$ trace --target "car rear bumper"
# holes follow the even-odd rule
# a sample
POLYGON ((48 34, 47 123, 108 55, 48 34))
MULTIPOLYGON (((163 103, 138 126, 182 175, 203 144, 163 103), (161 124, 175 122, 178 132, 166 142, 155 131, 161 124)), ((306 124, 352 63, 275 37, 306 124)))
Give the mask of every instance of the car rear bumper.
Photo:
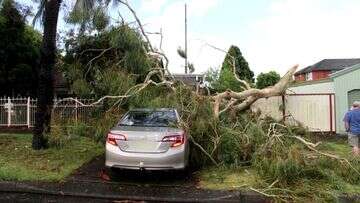
POLYGON ((175 148, 170 148, 167 152, 163 153, 130 153, 121 151, 119 147, 106 143, 106 157, 105 166, 112 168, 130 169, 139 170, 143 169, 146 170, 177 170, 185 168, 187 163, 185 145, 175 148))

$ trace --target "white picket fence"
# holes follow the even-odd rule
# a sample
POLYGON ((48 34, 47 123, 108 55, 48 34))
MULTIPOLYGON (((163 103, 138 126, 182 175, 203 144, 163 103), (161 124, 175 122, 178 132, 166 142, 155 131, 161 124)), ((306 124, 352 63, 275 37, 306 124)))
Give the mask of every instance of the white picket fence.
MULTIPOLYGON (((36 106, 37 100, 29 97, 27 98, 0 98, 0 127, 13 127, 24 126, 29 128, 34 126, 35 120, 36 106)), ((90 118, 94 111, 98 106, 80 106, 77 102, 73 101, 60 101, 55 99, 54 103, 58 104, 54 108, 54 114, 62 119, 73 119, 75 122, 80 121, 86 121, 90 118)), ((94 100, 86 99, 78 99, 81 103, 88 104, 94 100)))
POLYGON ((335 94, 290 94, 283 96, 260 99, 252 106, 253 110, 259 110, 265 115, 272 117, 277 120, 285 120, 289 124, 301 124, 306 127, 313 132, 336 132, 335 117, 335 94))

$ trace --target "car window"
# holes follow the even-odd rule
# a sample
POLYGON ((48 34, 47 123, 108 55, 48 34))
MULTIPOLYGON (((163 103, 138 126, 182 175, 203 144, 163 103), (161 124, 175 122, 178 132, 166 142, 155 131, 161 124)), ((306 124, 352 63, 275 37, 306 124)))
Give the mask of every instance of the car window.
POLYGON ((118 125, 123 126, 141 126, 160 127, 167 127, 176 124, 177 120, 177 119, 176 115, 174 111, 130 111, 125 116, 119 123, 118 125))

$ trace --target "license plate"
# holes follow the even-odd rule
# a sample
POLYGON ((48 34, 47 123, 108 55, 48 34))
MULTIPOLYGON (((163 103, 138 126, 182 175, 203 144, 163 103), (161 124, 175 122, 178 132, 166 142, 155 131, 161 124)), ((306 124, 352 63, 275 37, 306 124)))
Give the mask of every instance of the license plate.
POLYGON ((138 151, 145 151, 154 150, 154 144, 149 142, 139 141, 140 142, 136 142, 132 144, 131 144, 133 149, 137 150, 138 151))

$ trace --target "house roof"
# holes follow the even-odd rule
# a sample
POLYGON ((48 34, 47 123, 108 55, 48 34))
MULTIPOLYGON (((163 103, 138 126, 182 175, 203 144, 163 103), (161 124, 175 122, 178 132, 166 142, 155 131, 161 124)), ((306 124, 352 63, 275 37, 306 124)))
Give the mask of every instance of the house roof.
POLYGON ((360 69, 360 64, 355 64, 357 65, 354 65, 350 67, 344 69, 340 71, 338 71, 330 75, 330 78, 333 78, 338 77, 351 72, 355 70, 360 69))
POLYGON ((308 73, 315 71, 320 71, 324 70, 333 71, 338 71, 342 70, 347 67, 354 66, 352 65, 360 64, 360 58, 353 58, 351 59, 325 59, 313 65, 307 67, 295 73, 295 75, 303 74, 308 73))
MULTIPOLYGON (((204 74, 172 74, 172 75, 176 81, 177 80, 184 82, 186 84, 191 85, 195 85, 200 82, 201 84, 204 80, 204 74)), ((167 75, 165 76, 171 78, 169 77, 171 76, 167 75)))
MULTIPOLYGON (((191 78, 198 77, 202 77, 205 75, 203 74, 173 74, 171 75, 177 78, 191 78)), ((168 76, 167 74, 166 76, 168 76)))

